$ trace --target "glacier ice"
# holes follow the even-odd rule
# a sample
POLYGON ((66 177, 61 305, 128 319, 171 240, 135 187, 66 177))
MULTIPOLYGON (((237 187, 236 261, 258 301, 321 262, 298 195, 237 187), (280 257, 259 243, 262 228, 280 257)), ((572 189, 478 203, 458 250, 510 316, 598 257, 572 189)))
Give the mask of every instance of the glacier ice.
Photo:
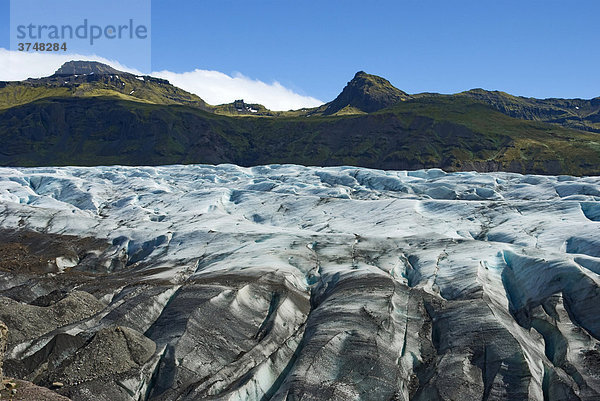
POLYGON ((0 168, 0 317, 11 329, 6 371, 45 386, 55 380, 66 383, 60 392, 75 399, 146 400, 470 400, 600 400, 600 177, 526 176, 510 173, 447 173, 438 169, 411 171, 381 171, 347 166, 322 168, 291 165, 274 165, 245 168, 233 165, 191 165, 150 167, 106 167, 0 168), (71 308, 62 320, 44 321, 48 312, 58 317, 66 304, 71 308), (95 350, 108 341, 112 345, 103 353, 95 350))

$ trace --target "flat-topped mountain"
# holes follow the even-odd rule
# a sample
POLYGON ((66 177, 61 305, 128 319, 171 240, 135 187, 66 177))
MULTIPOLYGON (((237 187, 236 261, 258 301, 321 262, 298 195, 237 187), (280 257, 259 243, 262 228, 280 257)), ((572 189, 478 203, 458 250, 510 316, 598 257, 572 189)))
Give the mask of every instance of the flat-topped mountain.
POLYGON ((199 97, 182 89, 172 85, 167 80, 144 75, 137 75, 117 70, 105 64, 89 61, 71 61, 64 64, 51 76, 35 79, 31 78, 21 82, 0 82, 0 109, 8 108, 47 98, 59 98, 74 97, 78 98, 103 97, 155 104, 168 104, 185 105, 203 109, 208 109, 206 102, 199 97))
POLYGON ((99 62, 89 61, 70 61, 63 64, 55 73, 55 75, 73 75, 96 74, 126 74, 123 72, 115 69, 108 65, 99 62))

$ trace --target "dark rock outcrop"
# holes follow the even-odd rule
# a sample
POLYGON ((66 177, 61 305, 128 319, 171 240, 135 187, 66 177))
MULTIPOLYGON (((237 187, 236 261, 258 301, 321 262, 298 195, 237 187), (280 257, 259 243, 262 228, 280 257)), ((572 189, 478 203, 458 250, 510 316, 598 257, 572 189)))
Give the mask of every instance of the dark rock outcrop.
POLYGON ((108 74, 124 74, 124 72, 117 70, 110 66, 99 62, 89 61, 70 61, 63 64, 55 73, 55 75, 67 76, 74 75, 97 74, 101 75, 108 74))
POLYGON ((368 74, 363 71, 359 71, 355 75, 353 79, 349 82, 337 98, 328 104, 323 114, 328 115, 337 113, 348 107, 360 111, 368 113, 393 105, 403 100, 407 100, 410 96, 404 92, 396 88, 387 80, 379 76, 368 74))

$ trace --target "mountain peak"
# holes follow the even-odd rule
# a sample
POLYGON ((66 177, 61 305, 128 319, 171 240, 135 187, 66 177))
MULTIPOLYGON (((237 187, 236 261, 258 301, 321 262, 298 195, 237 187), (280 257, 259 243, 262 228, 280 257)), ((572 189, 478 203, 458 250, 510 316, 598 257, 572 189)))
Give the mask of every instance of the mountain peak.
POLYGON ((387 80, 381 77, 367 73, 363 71, 358 71, 350 82, 346 86, 338 97, 328 104, 324 114, 329 115, 334 114, 347 107, 369 113, 392 105, 409 98, 408 94, 396 88, 387 80))
POLYGON ((55 75, 72 75, 97 74, 101 75, 112 74, 126 74, 123 72, 115 69, 109 65, 94 61, 74 60, 64 63, 55 73, 55 75))

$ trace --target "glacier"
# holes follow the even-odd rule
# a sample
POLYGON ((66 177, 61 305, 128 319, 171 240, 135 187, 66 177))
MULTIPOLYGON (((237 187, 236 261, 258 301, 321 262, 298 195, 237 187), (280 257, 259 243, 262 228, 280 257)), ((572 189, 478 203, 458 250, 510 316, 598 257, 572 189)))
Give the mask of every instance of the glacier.
POLYGON ((0 318, 9 328, 4 373, 45 386, 62 381, 59 393, 76 400, 600 400, 600 177, 539 176, 504 173, 445 172, 441 170, 384 171, 352 167, 313 167, 274 165, 245 168, 233 165, 187 165, 151 167, 90 167, 0 168, 0 318))

